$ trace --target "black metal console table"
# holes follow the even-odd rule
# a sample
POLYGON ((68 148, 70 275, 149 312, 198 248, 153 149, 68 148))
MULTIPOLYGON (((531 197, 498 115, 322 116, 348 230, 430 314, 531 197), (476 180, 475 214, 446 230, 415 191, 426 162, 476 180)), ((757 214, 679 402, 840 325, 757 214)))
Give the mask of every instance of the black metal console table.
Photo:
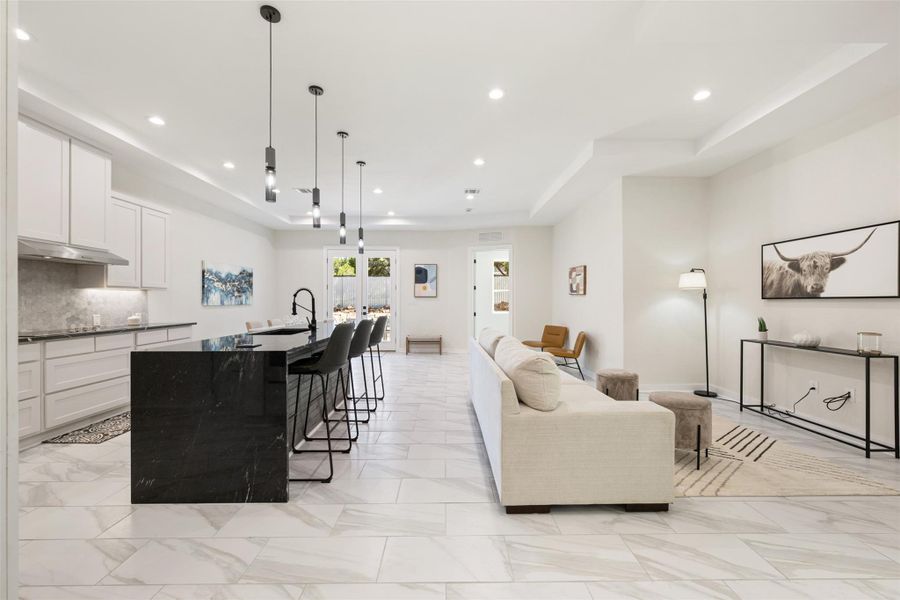
POLYGON ((854 350, 829 347, 807 347, 784 341, 745 339, 740 340, 740 411, 746 409, 864 451, 866 458, 870 458, 872 452, 893 452, 896 458, 900 459, 900 391, 898 377, 900 370, 900 357, 891 354, 871 355, 862 355, 854 350), (785 348, 855 357, 865 360, 865 437, 861 436, 771 407, 764 407, 765 389, 765 349, 766 345, 785 348), (871 360, 893 360, 894 444, 890 446, 871 440, 870 381, 871 360), (744 403, 743 397, 744 385, 744 343, 751 343, 760 345, 760 390, 758 407, 744 403), (836 437, 825 432, 804 426, 799 421, 863 442, 862 444, 836 437), (781 418, 771 413, 780 414, 790 418, 781 418))

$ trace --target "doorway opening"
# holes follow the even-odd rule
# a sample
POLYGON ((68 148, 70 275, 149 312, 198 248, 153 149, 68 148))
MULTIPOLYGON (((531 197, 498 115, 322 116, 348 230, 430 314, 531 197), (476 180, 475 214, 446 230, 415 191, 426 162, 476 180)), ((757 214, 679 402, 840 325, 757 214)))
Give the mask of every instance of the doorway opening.
POLYGON ((381 316, 388 316, 388 322, 380 349, 391 351, 396 350, 398 311, 397 301, 398 249, 367 248, 364 255, 358 254, 355 247, 342 248, 327 248, 325 252, 325 285, 327 296, 327 318, 337 324, 345 322, 359 323, 362 319, 375 319, 381 316))
POLYGON ((513 286, 511 251, 509 247, 497 247, 493 248, 473 248, 472 273, 473 287, 473 323, 472 334, 476 337, 486 327, 496 329, 508 335, 512 334, 513 286))

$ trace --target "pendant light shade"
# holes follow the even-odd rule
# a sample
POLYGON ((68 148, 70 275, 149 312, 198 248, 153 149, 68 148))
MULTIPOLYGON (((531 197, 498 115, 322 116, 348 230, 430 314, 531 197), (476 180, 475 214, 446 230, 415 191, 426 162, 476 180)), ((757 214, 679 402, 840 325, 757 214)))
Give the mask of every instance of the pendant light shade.
POLYGON ((259 8, 261 16, 269 25, 269 79, 268 102, 268 145, 265 150, 265 201, 271 203, 276 202, 277 191, 276 186, 276 153, 272 143, 272 91, 273 69, 272 34, 272 25, 281 21, 281 14, 275 7, 265 5, 259 8))
POLYGON ((317 184, 318 166, 318 98, 325 93, 322 87, 315 85, 310 85, 308 90, 314 97, 314 175, 315 183, 312 192, 313 201, 312 212, 313 228, 321 228, 321 218, 320 191, 317 184))
POLYGON ((345 181, 344 173, 345 161, 345 141, 349 134, 344 131, 338 131, 337 134, 341 139, 341 207, 339 233, 339 242, 342 246, 346 244, 346 214, 344 211, 344 203, 345 181))
POLYGON ((362 187, 363 185, 362 168, 367 164, 363 161, 357 161, 357 166, 358 164, 360 172, 359 181, 359 217, 358 240, 358 254, 364 254, 364 232, 362 223, 363 219, 362 214, 362 187))

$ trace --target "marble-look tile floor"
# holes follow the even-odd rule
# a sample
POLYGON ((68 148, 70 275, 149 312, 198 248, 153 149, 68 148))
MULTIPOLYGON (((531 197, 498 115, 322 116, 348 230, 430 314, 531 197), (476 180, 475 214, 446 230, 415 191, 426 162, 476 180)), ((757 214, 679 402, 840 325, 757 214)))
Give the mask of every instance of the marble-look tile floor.
MULTIPOLYGON (((71 598, 135 599, 470 600, 583 600, 617 598, 730 598, 755 599, 900 598, 900 497, 681 498, 665 513, 627 513, 616 507, 560 507, 545 515, 506 515, 498 503, 477 425, 467 397, 468 380, 466 355, 385 355, 386 401, 362 432, 351 454, 335 456, 336 475, 332 484, 295 484, 287 505, 130 505, 128 434, 99 445, 46 445, 22 452, 20 467, 20 598, 64 600, 71 598)), ((868 461, 853 450, 749 413, 741 415, 734 404, 716 400, 715 411, 900 489, 900 462, 881 454, 868 461)), ((303 473, 323 472, 322 458, 295 457, 292 468, 303 473)))

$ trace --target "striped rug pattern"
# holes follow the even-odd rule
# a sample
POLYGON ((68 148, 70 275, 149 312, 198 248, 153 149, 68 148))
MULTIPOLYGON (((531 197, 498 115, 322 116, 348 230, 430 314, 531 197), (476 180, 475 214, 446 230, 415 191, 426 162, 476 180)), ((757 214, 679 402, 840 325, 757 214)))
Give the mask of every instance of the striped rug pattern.
POLYGON ((722 418, 713 417, 713 439, 708 458, 702 457, 700 471, 696 470, 696 452, 677 450, 674 479, 677 496, 783 496, 899 495, 898 491, 820 458, 801 452, 785 442, 722 418))

